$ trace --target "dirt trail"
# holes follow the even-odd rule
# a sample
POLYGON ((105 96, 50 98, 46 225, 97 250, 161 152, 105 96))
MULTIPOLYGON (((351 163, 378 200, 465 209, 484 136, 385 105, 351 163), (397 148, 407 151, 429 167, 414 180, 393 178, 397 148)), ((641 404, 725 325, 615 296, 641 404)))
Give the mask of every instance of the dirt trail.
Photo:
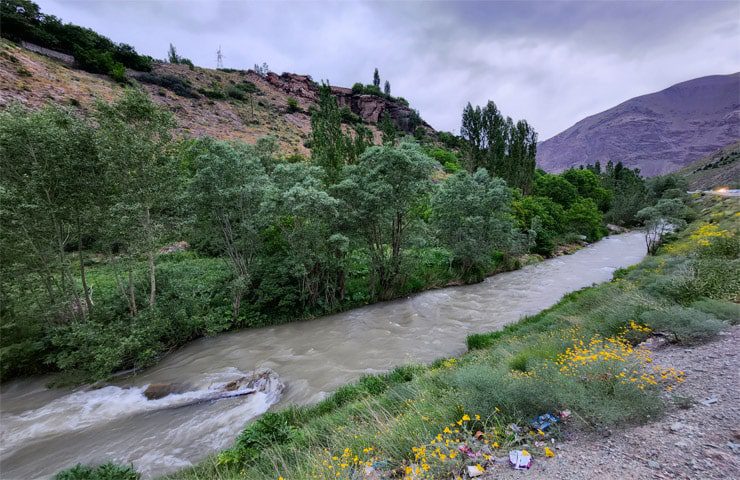
POLYGON ((566 440, 557 444, 555 459, 535 458, 531 470, 515 472, 507 467, 497 467, 484 479, 600 479, 727 479, 740 478, 740 325, 725 331, 715 342, 690 348, 673 346, 664 347, 654 351, 654 361, 663 366, 670 366, 686 372, 686 381, 671 392, 676 396, 693 399, 695 403, 688 408, 671 405, 664 416, 658 421, 641 426, 613 430, 610 434, 598 433, 568 432, 566 427, 566 440))

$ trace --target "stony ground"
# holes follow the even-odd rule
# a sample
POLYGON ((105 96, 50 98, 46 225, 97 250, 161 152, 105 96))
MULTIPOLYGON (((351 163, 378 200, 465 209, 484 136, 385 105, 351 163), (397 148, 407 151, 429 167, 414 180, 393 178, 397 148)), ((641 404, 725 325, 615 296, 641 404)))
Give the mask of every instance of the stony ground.
POLYGON ((565 440, 556 445, 554 458, 535 458, 531 470, 515 471, 506 466, 496 467, 485 479, 620 479, 740 479, 740 325, 725 332, 717 341, 691 348, 668 346, 654 350, 654 362, 686 371, 686 381, 674 390, 670 408, 660 420, 646 425, 598 433, 570 432, 565 428, 565 440), (676 402, 676 396, 685 399, 676 402))

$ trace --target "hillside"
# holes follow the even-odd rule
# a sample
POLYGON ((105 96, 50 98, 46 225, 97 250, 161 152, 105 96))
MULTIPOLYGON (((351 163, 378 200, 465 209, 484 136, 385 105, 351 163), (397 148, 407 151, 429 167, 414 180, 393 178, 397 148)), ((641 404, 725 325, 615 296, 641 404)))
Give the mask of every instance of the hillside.
POLYGON ((719 150, 681 169, 679 173, 687 177, 691 190, 709 190, 717 187, 728 186, 732 188, 738 188, 740 185, 740 141, 734 144, 719 150))
POLYGON ((643 174, 650 176, 674 171, 740 139, 740 73, 702 77, 674 85, 662 91, 630 99, 610 109, 582 120, 566 130, 538 145, 537 162, 540 167, 548 171, 556 172, 585 163, 621 161, 627 166, 640 168, 643 174))
MULTIPOLYGON (((270 134, 276 138, 283 154, 308 154, 308 141, 311 129, 309 109, 317 102, 318 86, 309 76, 286 73, 279 75, 271 71, 263 76, 252 70, 215 70, 178 64, 154 62, 152 72, 125 71, 129 82, 140 85, 156 103, 166 106, 176 116, 179 132, 184 136, 206 136, 227 140, 241 140, 250 143, 270 134), (297 102, 298 110, 289 108, 288 101, 292 96, 297 102)), ((90 73, 75 68, 68 63, 39 54, 3 39, 0 43, 0 107, 16 102, 35 107, 48 103, 66 105, 88 111, 97 99, 110 101, 122 93, 123 87, 108 76, 90 73)), ((435 132, 401 99, 388 99, 375 95, 354 93, 350 88, 332 87, 341 108, 346 107, 357 116, 347 115, 347 122, 360 121, 372 131, 377 143, 381 140, 376 124, 386 112, 399 129, 411 133, 419 126, 431 133, 435 132)))

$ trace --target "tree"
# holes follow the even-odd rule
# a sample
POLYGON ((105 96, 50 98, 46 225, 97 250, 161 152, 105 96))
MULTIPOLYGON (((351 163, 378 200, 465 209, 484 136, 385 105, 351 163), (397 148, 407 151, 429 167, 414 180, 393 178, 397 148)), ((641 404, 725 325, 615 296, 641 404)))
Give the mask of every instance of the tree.
POLYGON ((354 135, 345 133, 342 127, 342 116, 335 97, 331 93, 331 87, 327 84, 323 84, 319 89, 318 108, 314 109, 311 116, 312 135, 311 146, 312 161, 317 165, 323 168, 326 184, 330 185, 337 182, 345 165, 353 163, 371 142, 372 138, 370 131, 360 125, 356 125, 354 135))
POLYGON ((378 127, 381 132, 383 145, 387 145, 391 146, 394 145, 398 135, 398 131, 395 124, 388 113, 384 111, 378 124, 378 127))
POLYGON ((536 159, 536 155, 537 135, 533 128, 524 120, 519 120, 513 128, 508 128, 509 134, 508 155, 504 156, 502 161, 499 161, 499 167, 500 175, 510 186, 520 188, 524 194, 529 194, 532 192, 535 173, 536 159))
POLYGON ((576 187, 577 192, 581 197, 590 198, 594 201, 602 212, 607 212, 612 198, 611 192, 602 186, 602 182, 598 175, 588 169, 577 169, 571 168, 562 174, 563 178, 576 187))
POLYGON ((398 284, 402 271, 403 254, 410 227, 415 219, 413 212, 421 200, 429 191, 431 185, 430 178, 433 163, 415 144, 403 143, 396 147, 371 147, 362 155, 358 164, 347 167, 343 180, 335 188, 338 197, 343 200, 344 210, 352 229, 367 246, 371 264, 370 288, 374 297, 389 298, 398 284))
POLYGON ((192 207, 196 215, 197 228, 211 232, 218 232, 221 252, 226 256, 234 274, 232 282, 232 317, 235 321, 239 317, 242 299, 253 280, 253 266, 257 258, 262 240, 262 231, 269 223, 264 214, 266 198, 270 188, 269 178, 266 174, 258 156, 246 149, 236 150, 224 142, 207 139, 203 141, 203 146, 200 154, 196 160, 198 167, 190 187, 192 207))
POLYGON ((556 246, 556 236, 565 232, 565 212, 562 206, 556 203, 547 197, 531 195, 520 196, 513 201, 513 210, 517 219, 520 230, 530 232, 534 237, 533 249, 536 253, 547 255, 552 254, 556 246))
MULTIPOLYGON (((130 261, 143 254, 147 259, 149 278, 148 304, 153 307, 156 302, 156 251, 162 238, 167 217, 167 207, 177 186, 177 170, 169 153, 172 138, 171 133, 175 125, 172 115, 152 102, 146 94, 140 90, 128 89, 119 100, 111 104, 98 103, 96 116, 99 126, 97 143, 101 157, 108 165, 112 176, 109 183, 116 186, 111 195, 114 204, 109 229, 111 243, 120 241, 125 247, 130 261)), ((135 316, 138 310, 133 282, 132 262, 128 261, 128 297, 130 313, 135 316)))
POLYGON ((485 168, 490 174, 503 178, 510 187, 520 188, 526 195, 531 192, 534 178, 537 136, 533 128, 524 120, 515 123, 508 117, 504 118, 493 101, 489 101, 484 108, 474 107, 468 102, 463 112, 461 130, 461 136, 466 142, 465 148, 468 170, 472 172, 480 168, 485 168))
POLYGON ((690 212, 688 208, 680 199, 674 198, 669 199, 661 199, 655 205, 644 208, 637 213, 637 217, 643 224, 645 228, 645 238, 648 254, 653 255, 657 253, 658 248, 666 234, 682 228, 686 225, 686 218, 690 212))
POLYGON ((180 58, 177 53, 175 46, 171 43, 169 44, 168 55, 168 59, 169 63, 176 64, 180 63, 180 58))
POLYGON ((494 247, 508 251, 513 241, 513 225, 510 213, 511 196, 503 180, 490 177, 485 169, 479 169, 472 175, 465 170, 449 177, 435 193, 432 199, 432 224, 435 228, 436 236, 442 245, 451 250, 453 255, 453 265, 466 282, 481 281, 489 270, 494 247))
POLYGON ((565 213, 564 220, 568 230, 584 236, 590 241, 595 241, 601 238, 604 234, 603 217, 596 204, 591 198, 577 198, 565 213))
POLYGON ((385 95, 390 96, 391 96, 391 86, 389 81, 387 79, 384 84, 384 91, 385 95))
POLYGON ((101 215, 106 199, 105 177, 108 165, 99 159, 90 126, 69 112, 52 106, 35 112, 13 106, 0 116, 0 168, 3 172, 0 189, 3 199, 0 215, 2 236, 4 273, 11 273, 19 286, 34 277, 46 294, 48 309, 40 314, 57 320, 84 317, 92 310, 93 305, 86 273, 83 246, 84 238, 93 236, 101 227, 101 215), (72 270, 69 257, 64 253, 69 249, 76 250, 79 267, 79 288, 77 274, 72 270))
POLYGON ((373 76, 373 84, 378 90, 380 87, 380 78, 379 73, 377 68, 375 68, 373 76))
POLYGON ((611 197, 609 208, 605 214, 606 221, 625 226, 632 226, 637 224, 636 213, 647 205, 648 197, 645 181, 640 175, 639 169, 631 169, 624 167, 620 161, 615 166, 610 160, 603 171, 598 163, 592 171, 601 172, 602 183, 609 192, 611 197))
POLYGON ((266 253, 269 257, 269 268, 279 274, 281 282, 287 279, 296 284, 301 310, 321 305, 325 310, 331 310, 345 296, 345 280, 344 261, 350 241, 338 229, 339 201, 325 191, 322 180, 323 172, 319 167, 303 164, 280 164, 274 170, 265 210, 272 223, 269 229, 270 244, 266 253))
POLYGON ((565 179, 562 175, 552 174, 541 174, 535 179, 533 191, 535 195, 547 197, 565 208, 569 208, 573 202, 577 200, 578 196, 578 191, 576 187, 565 179))

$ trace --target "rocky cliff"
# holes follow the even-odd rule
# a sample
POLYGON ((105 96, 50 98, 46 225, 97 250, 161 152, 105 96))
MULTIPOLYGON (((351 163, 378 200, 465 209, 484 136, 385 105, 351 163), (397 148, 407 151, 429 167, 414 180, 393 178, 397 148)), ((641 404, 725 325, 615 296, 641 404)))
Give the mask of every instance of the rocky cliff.
POLYGON ((640 168, 644 175, 652 176, 677 170, 723 147, 740 140, 740 72, 729 75, 717 75, 700 78, 677 84, 662 91, 634 98, 608 110, 584 119, 561 133, 538 144, 537 165, 547 171, 559 172, 573 166, 599 161, 603 164, 610 160, 621 161, 627 166, 640 168))

